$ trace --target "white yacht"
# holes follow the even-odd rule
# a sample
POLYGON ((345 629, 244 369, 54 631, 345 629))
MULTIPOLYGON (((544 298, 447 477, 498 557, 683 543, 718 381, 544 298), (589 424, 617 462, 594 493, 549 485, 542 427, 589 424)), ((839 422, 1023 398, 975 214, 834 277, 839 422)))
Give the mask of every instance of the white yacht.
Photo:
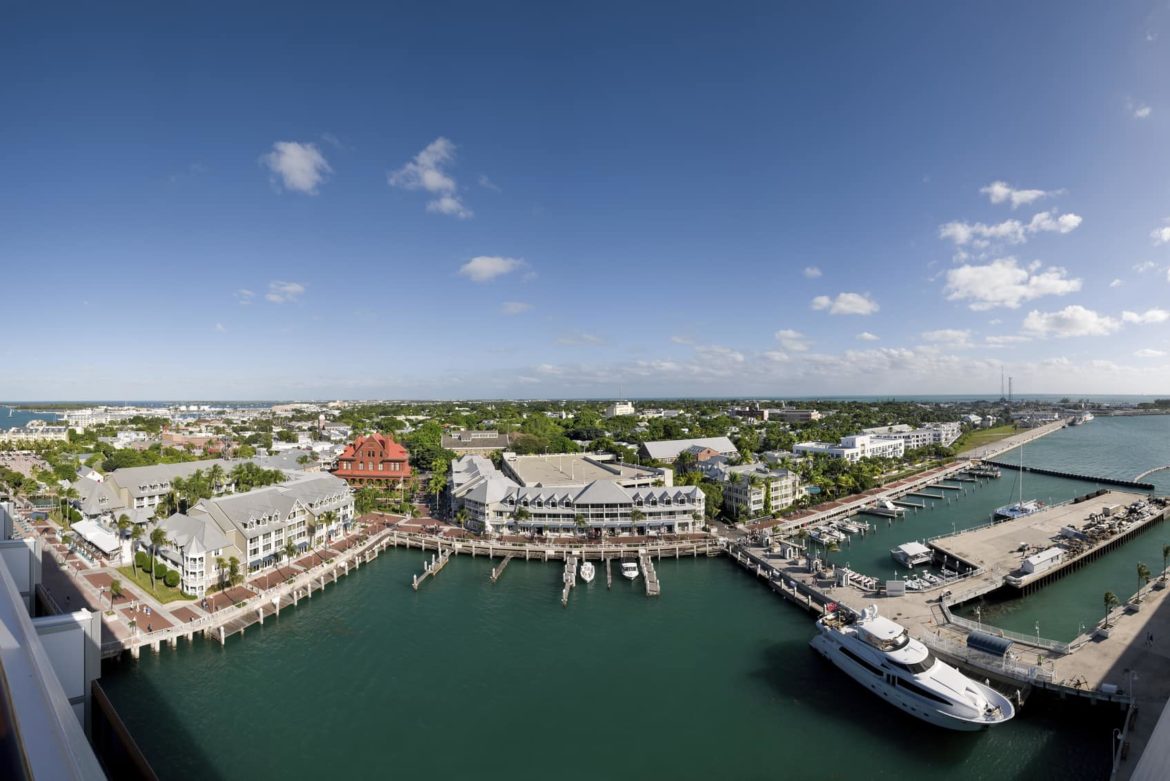
POLYGON ((933 550, 919 542, 909 542, 898 546, 890 551, 892 558, 902 565, 910 568, 924 564, 929 564, 933 559, 933 550))
POLYGON ((591 583, 594 579, 596 573, 594 564, 585 560, 579 566, 579 575, 586 584, 591 583))
POLYGON ((632 581, 638 578, 640 573, 639 572, 638 564, 633 561, 623 561, 621 564, 621 574, 628 580, 632 581))
POLYGON ((876 605, 867 608, 860 616, 830 605, 833 609, 817 621, 818 633, 810 643, 813 648, 862 685, 901 709, 926 722, 952 730, 973 731, 1009 720, 1014 716, 1014 706, 1006 696, 967 677, 953 667, 935 658, 921 642, 911 639, 903 626, 878 614, 876 605))

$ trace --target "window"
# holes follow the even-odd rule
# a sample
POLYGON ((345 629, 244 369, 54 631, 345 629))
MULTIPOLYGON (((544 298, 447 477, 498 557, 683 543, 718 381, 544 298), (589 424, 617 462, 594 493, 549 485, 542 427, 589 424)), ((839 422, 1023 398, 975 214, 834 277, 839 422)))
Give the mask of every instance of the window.
POLYGON ((882 676, 883 674, 877 667, 865 660, 855 653, 844 647, 838 647, 841 653, 876 676, 882 676))
POLYGON ((935 693, 916 683, 900 678, 896 678, 896 685, 918 696, 946 705, 952 705, 951 701, 935 693))
POLYGON ((936 662, 936 658, 928 652, 926 657, 922 661, 914 663, 901 663, 893 660, 889 660, 890 664, 898 668, 914 674, 926 672, 932 668, 936 662))

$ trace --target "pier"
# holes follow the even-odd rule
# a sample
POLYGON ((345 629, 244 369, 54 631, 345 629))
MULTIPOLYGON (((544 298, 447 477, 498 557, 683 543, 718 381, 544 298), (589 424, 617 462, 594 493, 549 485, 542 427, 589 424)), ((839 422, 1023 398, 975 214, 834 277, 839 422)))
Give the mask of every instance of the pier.
POLYGON ((504 572, 514 555, 515 554, 507 554, 500 564, 492 568, 490 578, 491 582, 493 583, 497 582, 504 572))
POLYGON ((660 585, 653 562, 649 554, 645 550, 639 551, 639 558, 644 580, 646 596, 648 597, 660 595, 661 591, 660 585))
POLYGON ((416 592, 427 578, 436 576, 446 565, 450 559, 451 555, 450 550, 440 550, 436 557, 432 557, 431 561, 425 567, 424 571, 421 575, 415 575, 413 579, 413 588, 416 592))
POLYGON ((565 564, 562 578, 563 586, 561 598, 562 606, 567 607, 572 589, 575 587, 577 578, 577 559, 575 555, 571 554, 565 558, 565 564))

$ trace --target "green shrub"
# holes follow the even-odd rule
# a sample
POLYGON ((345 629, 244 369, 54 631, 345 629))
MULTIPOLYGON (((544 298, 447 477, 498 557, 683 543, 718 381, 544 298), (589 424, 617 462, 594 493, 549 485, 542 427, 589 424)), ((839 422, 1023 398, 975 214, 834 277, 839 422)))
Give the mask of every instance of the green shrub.
POLYGON ((180 575, 178 571, 174 570, 168 570, 164 578, 165 585, 173 588, 178 586, 180 581, 180 575))
POLYGON ((144 551, 137 551, 134 558, 135 566, 139 569, 149 572, 149 558, 144 551))
POLYGON ((166 566, 161 560, 154 559, 154 566, 155 567, 154 574, 157 579, 165 579, 170 570, 166 566))

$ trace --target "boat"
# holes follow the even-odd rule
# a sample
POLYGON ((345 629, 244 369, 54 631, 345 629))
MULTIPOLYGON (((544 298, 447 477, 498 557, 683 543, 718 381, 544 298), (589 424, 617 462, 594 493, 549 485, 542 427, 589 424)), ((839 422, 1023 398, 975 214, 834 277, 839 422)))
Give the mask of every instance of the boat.
POLYGON ((1007 505, 997 508, 994 512, 993 517, 995 522, 1000 522, 1024 517, 1043 509, 1043 503, 1038 500, 1026 500, 1007 505))
POLYGON ((582 580, 586 583, 590 583, 594 580, 596 572, 595 567, 591 562, 585 561, 579 565, 579 574, 582 580))
POLYGON ((837 529, 847 534, 858 534, 863 533, 863 527, 850 521, 841 520, 843 521, 838 521, 834 524, 837 529))
POLYGON ((1002 506, 996 509, 993 514, 993 522, 1000 522, 1018 519, 1030 515, 1040 510, 1045 506, 1038 500, 1023 500, 1023 476, 1024 472, 1023 461, 1023 446, 1020 445, 1019 470, 1017 474, 1017 502, 1002 506))
POLYGON ((639 572, 638 564, 633 561, 623 561, 621 564, 621 574, 628 580, 632 581, 638 578, 640 573, 639 572))
POLYGON ((933 550, 919 542, 908 542, 890 550, 891 555, 898 563, 910 568, 929 563, 933 560, 933 550))
POLYGON ((810 539, 822 545, 828 546, 838 544, 845 540, 845 536, 836 530, 828 527, 823 527, 810 533, 810 539))
POLYGON ((825 615, 817 621, 818 634, 809 642, 814 649, 863 686, 913 716, 933 725, 957 731, 974 731, 1005 722, 1015 716, 1015 709, 1009 698, 989 687, 969 678, 950 665, 936 658, 920 641, 910 638, 905 627, 890 619, 879 615, 876 604, 867 608, 859 615, 830 603, 825 615))

